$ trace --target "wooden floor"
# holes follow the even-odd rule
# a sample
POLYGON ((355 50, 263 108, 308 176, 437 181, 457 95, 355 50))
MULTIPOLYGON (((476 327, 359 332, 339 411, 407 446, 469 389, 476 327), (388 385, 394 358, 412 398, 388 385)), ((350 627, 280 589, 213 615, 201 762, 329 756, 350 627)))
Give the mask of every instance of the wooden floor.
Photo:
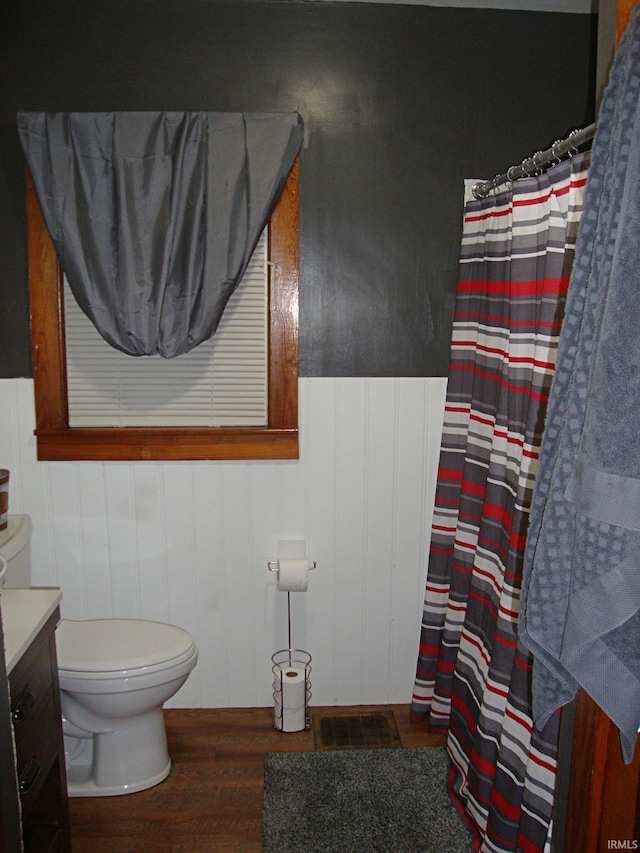
MULTIPOLYGON (((215 853, 222 850, 237 853, 257 853, 261 852, 263 767, 265 755, 270 752, 314 750, 314 732, 283 733, 273 730, 271 709, 239 709, 185 710, 165 710, 169 749, 173 762, 173 771, 163 783, 146 791, 122 796, 98 798, 74 798, 70 800, 71 831, 73 853, 129 853, 141 851, 152 853, 215 853)), ((410 723, 407 704, 330 709, 336 712, 377 710, 393 710, 403 748, 442 745, 444 736, 430 734, 425 723, 410 723)), ((327 709, 311 709, 315 714, 327 709)))

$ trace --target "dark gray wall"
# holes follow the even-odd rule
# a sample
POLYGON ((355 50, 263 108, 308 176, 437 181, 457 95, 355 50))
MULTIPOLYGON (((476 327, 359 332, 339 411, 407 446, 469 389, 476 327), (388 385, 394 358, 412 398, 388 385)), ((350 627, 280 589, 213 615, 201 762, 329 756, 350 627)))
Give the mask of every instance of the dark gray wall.
POLYGON ((15 124, 17 110, 298 110, 305 120, 307 136, 301 159, 301 376, 405 376, 446 374, 462 212, 462 178, 489 177, 593 118, 593 81, 595 74, 595 20, 592 16, 376 4, 231 0, 57 0, 11 1, 0 11, 0 376, 30 375, 23 165, 15 124))

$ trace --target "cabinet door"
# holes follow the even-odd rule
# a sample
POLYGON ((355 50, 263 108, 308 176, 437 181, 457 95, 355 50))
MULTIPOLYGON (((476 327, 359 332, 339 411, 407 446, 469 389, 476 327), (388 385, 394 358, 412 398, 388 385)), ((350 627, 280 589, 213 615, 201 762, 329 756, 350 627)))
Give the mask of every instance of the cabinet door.
POLYGON ((9 678, 19 791, 21 800, 23 844, 25 853, 48 853, 52 851, 65 851, 70 850, 68 805, 55 641, 55 629, 60 616, 57 609, 42 628, 13 669, 9 678))
MULTIPOLYGON (((12 728, 10 704, 9 684, 7 678, 4 654, 0 653, 0 846, 0 850, 9 852, 21 849, 21 827, 18 790, 12 728)), ((0 649, 4 649, 4 639, 0 612, 0 649)))

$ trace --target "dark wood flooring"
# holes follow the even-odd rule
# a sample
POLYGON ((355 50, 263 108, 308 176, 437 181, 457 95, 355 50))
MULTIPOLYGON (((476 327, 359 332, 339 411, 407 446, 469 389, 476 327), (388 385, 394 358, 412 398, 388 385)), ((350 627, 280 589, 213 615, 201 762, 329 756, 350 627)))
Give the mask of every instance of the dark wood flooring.
MULTIPOLYGON (((208 853, 257 853, 261 852, 263 773, 264 758, 268 752, 314 751, 314 730, 292 733, 275 732, 272 725, 273 709, 165 709, 169 749, 173 762, 173 771, 163 783, 146 791, 122 796, 98 798, 74 798, 69 801, 73 853, 208 853)), ((312 709, 312 714, 392 710, 403 748, 442 745, 445 737, 430 733, 426 723, 410 723, 408 705, 387 705, 350 708, 312 709)))

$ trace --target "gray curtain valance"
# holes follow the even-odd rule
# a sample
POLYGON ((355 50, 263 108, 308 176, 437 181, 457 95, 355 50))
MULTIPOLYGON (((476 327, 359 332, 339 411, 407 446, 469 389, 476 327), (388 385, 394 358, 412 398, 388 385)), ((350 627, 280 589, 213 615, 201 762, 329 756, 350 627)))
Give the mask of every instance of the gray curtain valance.
POLYGON ((185 353, 214 334, 227 301, 237 285, 275 205, 302 144, 303 126, 297 113, 128 112, 72 113, 20 112, 17 126, 43 214, 75 298, 108 343, 132 356, 159 354, 168 358, 185 353))

